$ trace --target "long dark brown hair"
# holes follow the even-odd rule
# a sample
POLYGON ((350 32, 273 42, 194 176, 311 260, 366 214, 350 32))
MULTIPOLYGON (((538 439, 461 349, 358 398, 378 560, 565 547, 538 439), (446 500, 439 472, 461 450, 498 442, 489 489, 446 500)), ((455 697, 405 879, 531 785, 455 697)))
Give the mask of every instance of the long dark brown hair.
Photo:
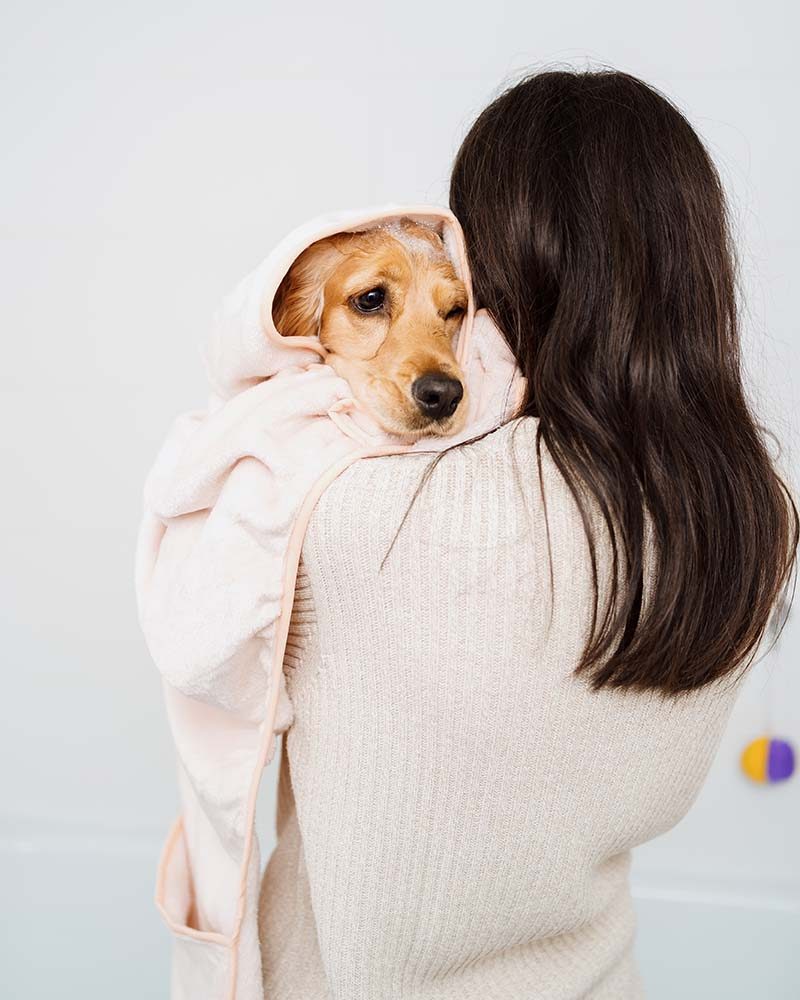
POLYGON ((479 115, 457 154, 451 178, 450 205, 464 227, 478 307, 487 309, 510 345, 529 387, 519 415, 538 417, 537 454, 544 443, 581 509, 592 555, 595 601, 590 636, 576 672, 589 675, 593 687, 652 689, 671 694, 695 689, 750 663, 792 573, 798 540, 798 508, 773 466, 742 386, 734 259, 725 198, 718 173, 700 139, 680 111, 654 88, 624 72, 604 71, 540 71, 507 90, 479 115), (587 489, 609 531, 614 561, 607 613, 599 616, 596 547, 587 505, 587 489), (647 601, 642 602, 646 519, 652 523, 653 575, 647 601))

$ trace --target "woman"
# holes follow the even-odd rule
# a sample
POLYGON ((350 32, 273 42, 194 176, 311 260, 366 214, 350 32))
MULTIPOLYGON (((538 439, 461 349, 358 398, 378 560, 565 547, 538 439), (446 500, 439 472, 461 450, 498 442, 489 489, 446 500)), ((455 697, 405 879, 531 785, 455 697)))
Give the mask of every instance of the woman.
POLYGON ((464 226, 477 299, 504 335, 528 381, 519 417, 436 458, 392 455, 354 463, 326 490, 312 516, 304 546, 285 673, 295 716, 282 747, 278 846, 267 865, 261 914, 266 997, 365 1000, 638 998, 644 994, 632 953, 635 925, 628 880, 631 848, 670 829, 691 806, 707 773, 739 685, 792 568, 798 534, 797 511, 768 457, 742 389, 731 247, 719 178, 697 135, 672 104, 639 80, 618 72, 547 72, 512 87, 481 114, 457 154, 450 204, 464 226))

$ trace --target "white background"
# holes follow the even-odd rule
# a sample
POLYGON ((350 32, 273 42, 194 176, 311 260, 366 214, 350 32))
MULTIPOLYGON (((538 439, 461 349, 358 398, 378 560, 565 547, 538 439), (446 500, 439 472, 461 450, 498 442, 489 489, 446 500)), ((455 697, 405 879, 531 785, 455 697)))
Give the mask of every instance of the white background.
MULTIPOLYGON (((0 993, 3 997, 150 998, 167 994, 168 938, 150 901, 157 853, 176 806, 172 758, 157 678, 137 629, 132 584, 132 556, 143 476, 174 413, 206 403, 198 349, 219 299, 293 225, 323 210, 392 201, 445 201, 450 160, 472 118, 503 83, 530 66, 608 64, 642 76, 675 98, 707 141, 732 196, 746 298, 746 364, 754 404, 782 443, 784 466, 797 481, 798 242, 797 7, 788 2, 563 3, 335 3, 5 3, 2 15, 2 389, 2 648, 0 850, 2 917, 0 993)), ((770 701, 775 730, 800 743, 800 645, 797 610, 777 652, 753 671, 701 798, 682 825, 638 853, 634 881, 640 916, 639 957, 654 1000, 782 1000, 800 996, 800 779, 770 789, 750 784, 738 771, 738 753, 762 729, 770 701)))

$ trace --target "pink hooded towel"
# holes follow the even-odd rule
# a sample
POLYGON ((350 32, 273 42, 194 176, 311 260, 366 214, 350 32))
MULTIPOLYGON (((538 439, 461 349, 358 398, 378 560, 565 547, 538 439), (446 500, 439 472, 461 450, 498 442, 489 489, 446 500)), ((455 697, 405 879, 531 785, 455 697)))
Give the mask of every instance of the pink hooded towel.
POLYGON ((207 407, 176 418, 146 481, 136 564, 136 588, 140 622, 151 654, 162 675, 168 717, 177 752, 181 809, 164 846, 157 876, 156 903, 173 936, 172 1000, 270 1000, 263 996, 257 917, 261 863, 254 827, 257 792, 264 767, 273 758, 277 736, 292 724, 292 707, 284 688, 283 660, 304 533, 314 506, 324 489, 355 460, 379 455, 438 451, 499 426, 514 416, 525 384, 506 343, 486 313, 475 314, 462 233, 454 216, 444 208, 390 205, 378 210, 326 215, 293 231, 235 290, 224 303, 204 355, 211 391, 207 407), (315 337, 283 338, 273 325, 271 306, 277 287, 297 256, 314 241, 339 232, 361 230, 406 217, 437 229, 468 293, 470 303, 458 335, 457 357, 465 374, 468 420, 457 437, 421 439, 411 445, 383 432, 353 398, 348 383, 324 363, 325 349, 315 337))

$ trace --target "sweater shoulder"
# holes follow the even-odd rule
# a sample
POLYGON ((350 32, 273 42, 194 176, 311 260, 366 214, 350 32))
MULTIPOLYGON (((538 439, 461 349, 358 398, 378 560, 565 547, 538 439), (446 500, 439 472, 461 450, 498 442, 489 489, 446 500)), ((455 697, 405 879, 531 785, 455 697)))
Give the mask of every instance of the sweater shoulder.
POLYGON ((442 544, 458 542, 460 548, 481 537, 481 526, 492 532, 495 540, 522 530, 521 521, 546 513, 580 520, 578 509, 565 482, 543 443, 537 451, 537 419, 530 417, 516 418, 482 437, 436 453, 417 452, 363 458, 354 462, 330 484, 318 501, 309 526, 310 546, 323 535, 337 535, 342 544, 348 540, 359 548, 367 529, 373 538, 383 537, 401 527, 408 540, 436 535, 442 544))

